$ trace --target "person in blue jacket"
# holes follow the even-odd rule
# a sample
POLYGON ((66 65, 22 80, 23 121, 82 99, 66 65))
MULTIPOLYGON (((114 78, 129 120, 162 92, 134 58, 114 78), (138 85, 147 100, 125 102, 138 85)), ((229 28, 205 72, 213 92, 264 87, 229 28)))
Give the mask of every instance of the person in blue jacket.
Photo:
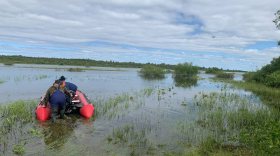
POLYGON ((51 114, 52 122, 54 122, 56 121, 56 117, 59 112, 61 118, 63 119, 64 118, 66 103, 66 95, 69 96, 71 96, 70 92, 65 89, 64 83, 59 80, 56 80, 53 85, 48 90, 44 98, 43 103, 45 106, 49 102, 51 106, 51 110, 52 112, 51 114))
POLYGON ((66 96, 66 111, 67 113, 71 113, 72 110, 70 109, 72 105, 72 98, 75 96, 76 92, 78 89, 77 85, 76 85, 73 83, 68 82, 64 81, 67 79, 63 76, 61 76, 59 80, 64 84, 66 90, 71 93, 71 96, 66 96))
POLYGON ((65 82, 65 85, 66 89, 74 93, 75 94, 78 88, 77 85, 76 85, 73 83, 64 81, 67 79, 63 76, 61 76, 59 80, 63 82, 64 84, 65 82))

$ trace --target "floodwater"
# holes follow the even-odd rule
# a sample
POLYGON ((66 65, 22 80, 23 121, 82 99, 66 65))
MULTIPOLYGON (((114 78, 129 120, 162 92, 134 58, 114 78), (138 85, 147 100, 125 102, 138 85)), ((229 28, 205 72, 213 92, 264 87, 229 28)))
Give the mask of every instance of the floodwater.
MULTIPOLYGON (((60 120, 54 124, 49 122, 41 123, 35 121, 32 126, 38 129, 42 135, 39 137, 24 137, 25 155, 135 155, 163 155, 167 152, 178 151, 182 150, 187 146, 181 144, 182 138, 178 131, 178 126, 182 120, 191 122, 196 119, 197 113, 191 104, 195 96, 200 93, 221 92, 225 87, 230 92, 243 96, 247 96, 257 104, 253 107, 263 107, 258 98, 252 95, 252 93, 242 90, 234 89, 223 83, 210 80, 213 75, 200 73, 198 81, 190 84, 181 86, 175 82, 171 74, 167 74, 165 79, 159 80, 148 80, 144 79, 137 74, 139 69, 125 68, 113 68, 87 67, 88 70, 81 72, 70 72, 66 70, 69 66, 35 65, 16 65, 10 66, 0 65, 0 80, 4 81, 0 86, 0 106, 18 100, 38 100, 45 92, 52 83, 56 79, 63 75, 67 78, 67 81, 74 83, 86 94, 95 106, 96 112, 96 116, 90 120, 86 120, 77 115, 71 115, 68 119, 60 120)), ((193 144, 196 145, 204 138, 204 134, 197 134, 196 140, 194 139, 193 144)), ((1 151, 3 155, 12 155, 12 146, 5 151, 1 151)), ((236 80, 242 80, 242 74, 238 73, 234 76, 236 80)))

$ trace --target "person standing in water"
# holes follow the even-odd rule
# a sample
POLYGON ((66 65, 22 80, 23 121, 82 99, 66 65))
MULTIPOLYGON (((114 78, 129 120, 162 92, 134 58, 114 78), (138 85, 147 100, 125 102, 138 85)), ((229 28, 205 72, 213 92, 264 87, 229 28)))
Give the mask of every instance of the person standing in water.
POLYGON ((52 122, 54 122, 56 121, 56 117, 59 112, 60 118, 64 119, 65 110, 66 104, 66 94, 67 96, 71 96, 71 95, 65 88, 65 83, 61 82, 60 80, 56 80, 53 85, 48 89, 46 94, 42 102, 44 106, 45 104, 45 107, 48 103, 49 102, 51 106, 51 112, 52 110, 51 116, 52 122))

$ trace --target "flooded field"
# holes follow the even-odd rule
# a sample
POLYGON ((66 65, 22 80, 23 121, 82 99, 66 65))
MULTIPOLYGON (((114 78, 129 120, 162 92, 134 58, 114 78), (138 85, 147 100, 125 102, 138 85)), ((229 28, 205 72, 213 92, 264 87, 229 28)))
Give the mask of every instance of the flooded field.
MULTIPOLYGON (((221 142, 225 145, 234 145, 239 146, 238 140, 240 133, 240 128, 252 120, 243 120, 252 114, 259 115, 271 112, 253 93, 241 89, 237 89, 228 84, 211 80, 213 75, 200 73, 198 81, 188 83, 188 85, 181 85, 173 79, 172 74, 167 74, 163 80, 145 80, 138 75, 138 69, 108 68, 87 67, 83 72, 70 72, 66 69, 73 67, 26 65, 16 65, 10 66, 0 65, 0 88, 1 106, 22 103, 20 106, 24 107, 29 106, 22 113, 19 118, 27 120, 16 120, 18 116, 11 117, 12 121, 6 121, 3 116, 8 116, 11 110, 6 109, 6 114, 2 112, 1 123, 7 122, 8 127, 1 129, 0 155, 11 155, 15 154, 32 155, 136 155, 180 155, 184 153, 192 152, 201 144, 207 142, 210 138, 221 142), (62 75, 66 76, 67 80, 78 85, 80 90, 84 91, 95 106, 95 115, 91 120, 86 120, 77 115, 71 115, 67 120, 60 120, 54 124, 50 122, 41 123, 36 120, 32 111, 38 101, 55 79, 62 75)), ((242 73, 235 73, 235 80, 242 80, 242 73)))

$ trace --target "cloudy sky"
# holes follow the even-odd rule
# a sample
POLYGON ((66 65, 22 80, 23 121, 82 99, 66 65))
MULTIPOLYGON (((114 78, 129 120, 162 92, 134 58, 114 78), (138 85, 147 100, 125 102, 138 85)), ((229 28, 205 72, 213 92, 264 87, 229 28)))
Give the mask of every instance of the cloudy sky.
POLYGON ((191 62, 196 65, 208 67, 215 66, 230 69, 254 70, 270 62, 272 58, 280 56, 280 49, 276 43, 280 36, 280 31, 276 29, 273 22, 274 14, 280 7, 280 0, 274 0, 163 0, 64 0, 0 0, 0 54, 70 58, 87 58, 99 60, 105 60, 162 63, 174 64, 184 62, 191 62))

